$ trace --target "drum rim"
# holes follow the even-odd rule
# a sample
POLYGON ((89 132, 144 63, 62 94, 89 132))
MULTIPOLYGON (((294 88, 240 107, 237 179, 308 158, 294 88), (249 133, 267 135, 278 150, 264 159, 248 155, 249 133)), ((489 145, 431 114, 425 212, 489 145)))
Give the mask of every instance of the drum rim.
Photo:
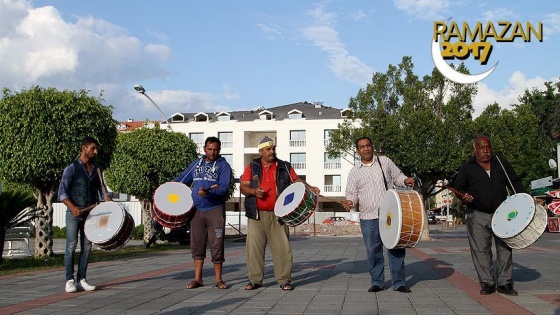
POLYGON ((526 193, 518 193, 513 195, 512 195, 501 203, 492 216, 491 226, 494 234, 502 239, 509 239, 519 235, 530 225, 534 218, 537 212, 537 203, 532 196, 526 193), (517 198, 519 197, 528 198, 532 200, 533 210, 533 214, 530 219, 516 234, 512 235, 507 235, 503 234, 499 229, 497 232, 495 226, 497 226, 498 220, 496 215, 498 211, 502 206, 506 202, 511 198, 517 198))
POLYGON ((162 211, 160 206, 158 206, 158 203, 156 199, 158 195, 158 191, 161 192, 160 188, 169 186, 173 186, 180 187, 179 190, 184 189, 186 194, 184 195, 187 199, 187 205, 190 204, 190 205, 189 209, 185 212, 180 214, 170 214, 168 215, 179 216, 183 215, 187 213, 188 213, 194 204, 194 202, 192 198, 192 191, 189 186, 186 185, 180 182, 177 182, 171 181, 160 185, 155 191, 152 197, 153 205, 154 205, 154 209, 156 208, 160 211, 166 214, 169 214, 163 210, 162 211))
MULTIPOLYGON (((401 214, 399 216, 399 220, 402 220, 402 206, 400 202, 400 198, 396 189, 388 189, 385 194, 382 200, 382 202, 379 208, 379 212, 378 215, 380 228, 379 226, 380 235, 383 244, 389 249, 395 248, 398 244, 400 239, 400 235, 402 231, 402 224, 398 224, 397 229, 397 236, 396 240, 389 245, 384 242, 383 239, 383 233, 381 233, 381 213, 385 198, 390 193, 397 201, 397 214, 401 214)), ((386 218, 382 219, 386 220, 386 218)), ((403 222, 399 222, 397 223, 401 223, 403 222)), ((383 224, 385 224, 384 221, 383 224)))

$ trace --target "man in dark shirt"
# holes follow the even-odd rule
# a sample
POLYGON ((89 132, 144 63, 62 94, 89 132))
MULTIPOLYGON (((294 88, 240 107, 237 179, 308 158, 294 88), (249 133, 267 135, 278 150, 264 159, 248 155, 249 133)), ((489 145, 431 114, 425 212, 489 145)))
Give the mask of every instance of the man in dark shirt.
POLYGON ((492 216, 499 206, 508 197, 508 188, 517 194, 526 192, 515 172, 505 158, 492 155, 491 140, 486 136, 482 135, 475 138, 473 144, 474 157, 462 165, 453 185, 455 189, 465 193, 462 200, 467 203, 467 227, 472 259, 482 288, 480 294, 487 295, 495 292, 497 283, 497 292, 514 296, 519 295, 513 288, 512 275, 513 271, 512 262, 512 249, 500 238, 494 235, 492 229, 492 216), (493 275, 492 238, 494 238, 497 257, 497 278, 495 282, 493 275))

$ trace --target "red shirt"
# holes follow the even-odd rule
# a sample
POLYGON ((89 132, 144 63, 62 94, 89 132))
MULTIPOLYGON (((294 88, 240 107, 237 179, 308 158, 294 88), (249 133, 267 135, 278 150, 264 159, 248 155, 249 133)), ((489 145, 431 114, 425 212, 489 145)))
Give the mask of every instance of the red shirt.
MULTIPOLYGON (((275 203, 278 196, 276 186, 276 182, 277 162, 273 163, 270 163, 268 167, 264 167, 261 162, 262 178, 260 184, 260 188, 264 190, 264 194, 263 198, 257 198, 257 209, 264 211, 274 211, 275 203)), ((251 181, 251 168, 249 163, 243 173, 241 180, 244 181, 251 181)), ((293 166, 290 170, 290 177, 292 181, 295 181, 298 177, 293 168, 293 166)))

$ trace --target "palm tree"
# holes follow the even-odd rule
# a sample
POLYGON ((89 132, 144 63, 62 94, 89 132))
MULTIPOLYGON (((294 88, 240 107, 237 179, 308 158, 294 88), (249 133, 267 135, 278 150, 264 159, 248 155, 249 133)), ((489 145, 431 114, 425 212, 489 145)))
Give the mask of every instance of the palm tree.
MULTIPOLYGON (((31 193, 20 190, 10 190, 0 193, 0 250, 4 251, 4 243, 6 230, 16 226, 28 223, 37 217, 38 213, 37 208, 30 208, 31 206, 36 205, 37 201, 31 193)), ((0 264, 2 261, 2 254, 0 254, 0 264)))

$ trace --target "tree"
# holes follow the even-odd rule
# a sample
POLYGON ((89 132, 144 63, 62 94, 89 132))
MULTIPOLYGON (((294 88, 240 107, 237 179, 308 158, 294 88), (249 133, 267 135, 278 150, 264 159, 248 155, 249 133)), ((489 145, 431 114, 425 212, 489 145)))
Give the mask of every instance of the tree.
POLYGON ((118 141, 111 166, 105 173, 105 178, 108 186, 113 190, 132 195, 138 198, 142 206, 142 219, 144 227, 144 243, 148 242, 152 228, 153 195, 155 191, 161 184, 173 180, 179 174, 193 161, 197 158, 197 145, 183 133, 172 132, 158 128, 140 128, 128 133, 119 134, 118 141))
MULTIPOLYGON (((451 82, 434 69, 431 76, 420 78, 413 73, 414 66, 410 57, 405 56, 397 67, 390 64, 386 73, 375 73, 372 78, 372 82, 350 99, 349 108, 353 113, 351 118, 339 126, 339 130, 334 131, 329 145, 327 148, 329 156, 337 156, 354 151, 354 140, 362 136, 369 136, 373 141, 374 151, 389 156, 408 175, 415 174, 424 181, 421 191, 425 199, 432 193, 437 180, 451 177, 466 156, 465 144, 472 129, 472 98, 477 92, 476 85, 463 85, 451 82)), ((429 239, 429 232, 425 221, 424 237, 429 239)), ((457 71, 468 72, 464 65, 460 65, 457 71)))
POLYGON ((0 140, 0 178, 12 182, 30 185, 37 200, 37 208, 44 209, 36 221, 36 238, 34 256, 45 257, 52 255, 52 218, 53 210, 52 203, 57 191, 64 168, 78 158, 81 150, 80 144, 84 137, 89 136, 95 137, 102 145, 97 163, 106 167, 110 162, 113 149, 116 143, 116 122, 112 117, 112 108, 103 105, 101 95, 97 97, 89 96, 87 90, 73 91, 59 91, 54 88, 45 88, 34 86, 28 90, 24 89, 17 93, 5 88, 0 103, 0 129, 2 133, 0 140))

